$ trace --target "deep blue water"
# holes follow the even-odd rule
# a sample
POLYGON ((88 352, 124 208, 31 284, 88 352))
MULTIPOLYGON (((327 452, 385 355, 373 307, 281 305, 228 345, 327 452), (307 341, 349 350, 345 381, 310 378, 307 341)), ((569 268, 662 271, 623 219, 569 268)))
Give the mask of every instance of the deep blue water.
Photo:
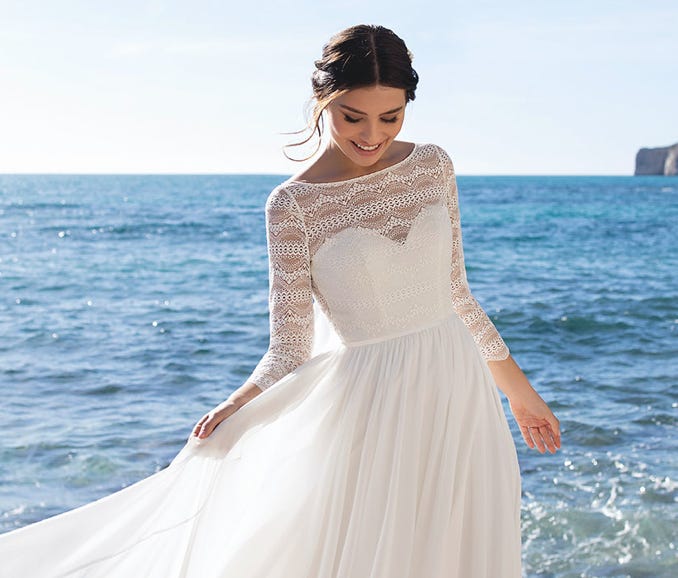
MULTIPOLYGON (((269 191, 286 176, 16 176, 0 175, 0 531, 9 530, 91 501, 162 469, 183 445, 195 421, 244 382, 268 344, 267 267, 263 206, 269 191)), ((678 179, 654 177, 459 177, 464 246, 469 280, 473 293, 491 316, 521 367, 562 421, 563 450, 554 456, 527 450, 511 420, 523 474, 523 535, 526 576, 545 577, 659 577, 676 575, 677 480, 676 385, 678 378, 678 179)))

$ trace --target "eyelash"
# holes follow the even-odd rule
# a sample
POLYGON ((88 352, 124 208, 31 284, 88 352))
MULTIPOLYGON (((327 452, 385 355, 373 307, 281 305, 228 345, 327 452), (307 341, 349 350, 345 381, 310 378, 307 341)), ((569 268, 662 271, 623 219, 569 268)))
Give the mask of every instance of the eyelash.
MULTIPOLYGON (((347 122, 352 123, 356 123, 360 121, 362 119, 356 119, 347 115, 344 115, 344 118, 347 122)), ((383 122, 388 123, 393 123, 397 122, 398 118, 397 116, 389 119, 381 119, 383 122)))

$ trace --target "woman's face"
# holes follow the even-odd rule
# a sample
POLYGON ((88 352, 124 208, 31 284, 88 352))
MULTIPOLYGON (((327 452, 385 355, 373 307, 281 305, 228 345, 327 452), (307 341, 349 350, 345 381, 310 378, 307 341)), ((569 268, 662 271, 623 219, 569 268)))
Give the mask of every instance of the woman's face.
POLYGON ((406 103, 406 93, 405 89, 376 85, 369 87, 356 88, 337 98, 326 107, 328 125, 331 140, 330 146, 336 146, 348 159, 361 166, 368 167, 380 160, 400 131, 403 123, 406 103))

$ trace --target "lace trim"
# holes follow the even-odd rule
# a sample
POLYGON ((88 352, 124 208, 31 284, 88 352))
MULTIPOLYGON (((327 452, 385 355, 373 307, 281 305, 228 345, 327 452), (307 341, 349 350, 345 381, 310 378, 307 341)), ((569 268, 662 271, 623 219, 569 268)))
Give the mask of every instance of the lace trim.
POLYGON ((314 182, 300 181, 289 179, 285 182, 292 183, 303 185, 316 186, 339 186, 361 180, 365 178, 369 178, 397 168, 401 165, 409 160, 414 154, 420 145, 414 142, 414 146, 408 155, 399 161, 389 166, 382 169, 348 179, 338 181, 318 182, 314 182))

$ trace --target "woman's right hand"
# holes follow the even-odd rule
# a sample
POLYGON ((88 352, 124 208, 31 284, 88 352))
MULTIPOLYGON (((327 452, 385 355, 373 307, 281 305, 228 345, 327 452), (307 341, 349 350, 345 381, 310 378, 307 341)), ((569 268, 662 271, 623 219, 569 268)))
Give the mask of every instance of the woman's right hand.
POLYGON ((241 405, 230 399, 223 402, 207 413, 198 421, 192 431, 191 435, 201 439, 207 438, 221 422, 237 411, 241 405))
POLYGON ((262 393, 262 390, 252 382, 248 381, 235 391, 223 402, 202 417, 196 424, 192 431, 191 435, 201 439, 207 438, 219 424, 235 412, 244 405, 262 393))

